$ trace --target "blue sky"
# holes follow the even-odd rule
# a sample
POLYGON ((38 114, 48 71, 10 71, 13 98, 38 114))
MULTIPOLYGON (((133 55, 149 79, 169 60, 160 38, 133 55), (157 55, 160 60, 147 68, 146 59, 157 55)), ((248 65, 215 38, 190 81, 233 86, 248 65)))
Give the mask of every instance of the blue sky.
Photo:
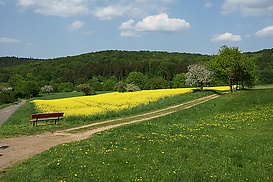
POLYGON ((273 47, 273 0, 268 0, 0 0, 0 56, 10 56, 40 58, 51 58, 68 56, 104 50, 142 50, 210 54, 216 54, 222 45, 239 47, 242 52, 259 50, 273 47))

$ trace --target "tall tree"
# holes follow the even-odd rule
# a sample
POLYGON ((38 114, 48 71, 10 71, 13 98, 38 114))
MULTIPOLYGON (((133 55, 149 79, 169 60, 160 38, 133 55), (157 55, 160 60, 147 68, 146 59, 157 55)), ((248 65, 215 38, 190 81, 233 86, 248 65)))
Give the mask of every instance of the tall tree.
POLYGON ((176 74, 173 79, 173 83, 172 87, 175 88, 182 88, 186 86, 185 79, 186 81, 186 74, 184 73, 179 73, 181 74, 176 74))
POLYGON ((210 68, 212 68, 218 77, 219 77, 223 80, 229 80, 230 92, 234 91, 233 90, 233 86, 235 82, 237 82, 241 81, 243 86, 245 82, 248 82, 254 78, 255 76, 254 71, 255 73, 255 64, 254 62, 250 60, 239 51, 238 47, 228 47, 226 45, 222 46, 217 55, 212 58, 209 64, 210 68))
POLYGON ((130 72, 130 73, 126 79, 126 83, 131 84, 133 84, 137 86, 141 89, 145 89, 145 85, 147 82, 147 77, 143 74, 142 73, 133 71, 134 72, 130 72))
POLYGON ((83 92, 85 96, 90 95, 95 95, 95 91, 91 88, 89 84, 84 83, 84 84, 77 85, 76 88, 77 90, 83 92))
POLYGON ((245 87, 245 85, 249 87, 255 85, 256 79, 256 67, 255 62, 247 57, 246 55, 242 54, 241 59, 239 63, 238 70, 237 69, 238 73, 237 82, 241 82, 241 83, 243 90, 245 87))

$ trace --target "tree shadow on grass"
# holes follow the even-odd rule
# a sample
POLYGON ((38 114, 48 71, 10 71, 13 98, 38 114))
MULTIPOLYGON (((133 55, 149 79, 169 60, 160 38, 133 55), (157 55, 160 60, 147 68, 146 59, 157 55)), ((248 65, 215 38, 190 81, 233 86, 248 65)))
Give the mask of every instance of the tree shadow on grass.
POLYGON ((202 90, 200 89, 193 89, 193 91, 194 93, 199 92, 213 92, 215 94, 220 95, 224 95, 228 92, 219 91, 211 89, 202 90))

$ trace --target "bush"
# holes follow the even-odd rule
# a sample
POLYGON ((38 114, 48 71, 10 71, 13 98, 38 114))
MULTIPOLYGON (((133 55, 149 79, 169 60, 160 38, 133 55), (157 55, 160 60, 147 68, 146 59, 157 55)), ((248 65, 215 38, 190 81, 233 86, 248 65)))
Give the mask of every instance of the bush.
POLYGON ((95 95, 95 93, 94 89, 91 88, 89 84, 81 84, 77 86, 76 85, 76 89, 81 92, 83 92, 86 96, 89 95, 95 95))
POLYGON ((58 91, 61 92, 72 92, 73 90, 73 84, 71 82, 67 82, 65 83, 60 83, 58 87, 58 91))
POLYGON ((141 89, 137 86, 133 84, 127 84, 125 88, 125 89, 127 92, 131 92, 140 91, 141 89))
POLYGON ((47 93, 48 94, 54 91, 53 87, 50 85, 45 85, 45 86, 41 88, 41 90, 43 93, 47 93))
POLYGON ((117 83, 116 84, 114 88, 115 91, 120 92, 125 92, 126 90, 126 84, 123 82, 121 81, 117 83))
POLYGON ((141 89, 137 86, 133 84, 127 84, 123 82, 118 82, 115 87, 115 91, 122 92, 131 92, 140 91, 141 89))
POLYGON ((11 103, 16 101, 17 99, 15 93, 11 90, 3 90, 1 91, 0 92, 0 105, 3 104, 11 103))

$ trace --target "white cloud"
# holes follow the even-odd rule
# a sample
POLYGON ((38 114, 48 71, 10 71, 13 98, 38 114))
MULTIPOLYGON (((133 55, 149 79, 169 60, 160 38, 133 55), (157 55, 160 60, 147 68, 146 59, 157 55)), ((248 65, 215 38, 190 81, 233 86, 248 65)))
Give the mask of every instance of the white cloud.
POLYGON ((273 26, 270 26, 266 27, 256 32, 255 35, 257 35, 259 37, 273 37, 273 26))
POLYGON ((121 32, 120 35, 122 37, 139 37, 140 35, 136 32, 132 30, 125 30, 121 32))
POLYGON ((134 20, 130 19, 129 21, 125 22, 120 25, 119 29, 124 30, 129 30, 134 28, 132 24, 134 23, 134 20))
POLYGON ((114 5, 110 5, 108 6, 103 8, 102 6, 102 8, 98 8, 93 12, 94 16, 95 16, 101 19, 108 20, 118 17, 122 16, 131 9, 129 6, 124 6, 114 5))
POLYGON ((125 37, 135 37, 139 36, 135 30, 134 29, 134 25, 133 27, 134 20, 130 19, 129 21, 122 23, 119 27, 120 30, 122 30, 120 34, 120 36, 125 37))
POLYGON ((65 17, 78 15, 89 14, 88 3, 90 1, 86 0, 38 0, 17 0, 17 5, 24 8, 33 8, 34 12, 46 15, 52 15, 65 17))
POLYGON ((211 3, 213 2, 207 2, 204 4, 204 8, 207 9, 211 8, 213 4, 211 3))
POLYGON ((80 21, 76 21, 74 22, 70 25, 68 29, 72 31, 80 29, 84 26, 84 22, 80 21))
POLYGON ((105 6, 98 7, 92 11, 93 15, 101 19, 108 20, 112 19, 126 15, 130 17, 138 17, 142 18, 150 14, 162 12, 166 10, 167 8, 167 4, 174 2, 174 0, 134 0, 128 1, 122 0, 118 0, 114 2, 116 3, 109 3, 105 6))
POLYGON ((232 33, 226 32, 226 33, 219 35, 214 35, 212 39, 209 41, 214 42, 237 42, 242 40, 240 35, 233 35, 232 33))
POLYGON ((0 43, 19 43, 23 41, 20 40, 12 38, 3 37, 1 38, 0 39, 0 43))
POLYGON ((174 32, 178 32, 186 30, 190 28, 190 24, 183 19, 171 18, 170 19, 166 13, 160 13, 160 14, 152 16, 148 16, 143 19, 142 21, 137 23, 136 26, 136 30, 139 31, 159 31, 174 32))
MULTIPOLYGON (((154 14, 168 10, 168 4, 175 2, 177 0, 132 0, 128 1, 124 0, 115 0, 111 1, 107 0, 102 1, 92 0, 17 0, 17 5, 23 9, 30 9, 37 13, 47 15, 66 17, 72 16, 92 14, 97 17, 104 20, 109 20, 126 15, 125 16, 142 18, 150 14, 154 14)), ((5 0, 0 0, 1 2, 5 0)))
POLYGON ((241 12, 243 16, 260 16, 269 15, 269 16, 273 15, 273 1, 271 0, 225 0, 222 6, 223 11, 223 14, 228 14, 232 13, 236 11, 240 11, 241 12))
POLYGON ((171 18, 170 19, 166 13, 159 13, 161 14, 146 17, 141 21, 133 25, 134 21, 132 19, 128 21, 121 24, 119 28, 122 32, 121 31, 121 36, 136 36, 144 32, 156 32, 154 31, 161 32, 182 32, 187 30, 190 28, 190 24, 183 19, 171 18))
POLYGON ((28 46, 33 46, 35 44, 29 42, 29 43, 24 44, 28 46))

